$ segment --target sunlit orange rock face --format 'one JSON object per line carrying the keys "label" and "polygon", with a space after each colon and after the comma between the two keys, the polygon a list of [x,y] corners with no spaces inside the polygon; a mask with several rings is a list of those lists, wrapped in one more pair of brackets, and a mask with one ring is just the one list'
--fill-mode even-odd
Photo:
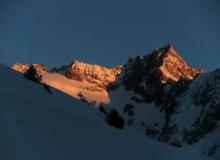
{"label": "sunlit orange rock face", "polygon": [[119,75],[121,73],[122,67],[118,66],[115,67],[110,69],[111,68],[108,68],[93,64],[88,64],[74,60],[67,68],[66,70],[66,74],[67,78],[80,81],[86,81],[97,85],[98,87],[105,88],[110,84],[116,80],[118,74]]}
{"label": "sunlit orange rock face", "polygon": [[123,81],[127,88],[137,88],[141,86],[157,86],[160,84],[164,84],[168,82],[169,81],[174,81],[174,82],[185,79],[187,80],[191,80],[195,78],[198,74],[200,74],[204,73],[204,71],[200,69],[196,69],[187,64],[183,59],[177,52],[170,44],[158,49],[155,49],[152,53],[142,57],[138,56],[134,58],[129,59],[128,63],[124,66],[123,71]]}
{"label": "sunlit orange rock face", "polygon": [[193,68],[187,64],[177,52],[171,45],[168,45],[162,48],[158,49],[157,49],[152,53],[152,57],[156,58],[155,59],[159,64],[158,72],[159,71],[160,73],[158,74],[161,74],[160,77],[162,83],[166,83],[169,80],[177,81],[181,79],[194,79],[194,78],[196,75],[204,73],[204,71],[200,69],[197,69]]}
{"label": "sunlit orange rock face", "polygon": [[12,69],[13,69],[19,72],[24,73],[30,68],[30,65],[23,64],[19,63],[16,63],[12,65]]}
{"label": "sunlit orange rock face", "polygon": [[45,73],[49,72],[49,71],[44,65],[40,64],[25,64],[17,63],[12,65],[12,69],[13,69],[19,72],[24,73],[26,72],[30,69],[31,65],[36,71],[38,75],[43,75]]}

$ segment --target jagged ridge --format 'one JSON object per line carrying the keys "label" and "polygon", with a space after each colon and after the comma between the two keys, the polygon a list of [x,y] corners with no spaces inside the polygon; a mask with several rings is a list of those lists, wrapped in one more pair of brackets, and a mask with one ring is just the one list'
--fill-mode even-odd
{"label": "jagged ridge", "polygon": [[77,61],[78,60],[74,60],[66,69],[65,73],[68,78],[80,81],[88,81],[88,82],[96,84],[98,87],[105,88],[111,83],[115,81],[118,74],[119,75],[121,72],[122,66],[117,66],[113,68],[108,68],[93,64],[89,64]]}

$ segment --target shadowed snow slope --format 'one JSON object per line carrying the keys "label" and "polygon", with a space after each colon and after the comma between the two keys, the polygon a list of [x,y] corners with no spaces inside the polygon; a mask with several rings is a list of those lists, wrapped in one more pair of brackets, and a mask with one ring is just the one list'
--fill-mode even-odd
{"label": "shadowed snow slope", "polygon": [[129,136],[122,131],[106,126],[102,116],[94,109],[61,93],[56,90],[52,89],[53,94],[48,94],[41,85],[33,83],[24,79],[22,75],[0,64],[0,151],[0,160],[74,160],[72,159],[82,160],[94,159],[99,160],[125,160],[159,160],[163,159],[172,160],[207,160],[210,159],[187,151],[183,151],[145,138],[134,136]]}

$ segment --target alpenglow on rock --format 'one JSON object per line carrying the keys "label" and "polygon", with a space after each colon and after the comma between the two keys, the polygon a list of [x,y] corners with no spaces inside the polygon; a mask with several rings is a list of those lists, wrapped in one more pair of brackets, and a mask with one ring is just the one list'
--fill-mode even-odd
{"label": "alpenglow on rock", "polygon": [[66,76],[67,78],[79,81],[88,81],[88,82],[96,84],[98,87],[105,88],[110,84],[116,80],[117,74],[118,76],[121,72],[122,68],[121,66],[117,66],[111,69],[97,65],[93,64],[89,64],[77,61],[78,60],[74,60],[66,69]]}
{"label": "alpenglow on rock", "polygon": [[145,86],[146,85],[154,86],[162,83],[163,84],[168,82],[169,81],[177,81],[185,79],[188,80],[194,79],[198,74],[200,74],[204,73],[204,71],[200,69],[195,69],[186,63],[183,59],[177,52],[170,44],[169,44],[161,48],[157,49],[156,49],[150,54],[143,57],[139,56],[135,58],[130,58],[128,62],[124,67],[123,72],[123,78],[125,85],[129,86],[129,88],[131,88],[134,81],[136,86],[141,84],[141,85]]}
{"label": "alpenglow on rock", "polygon": [[12,65],[12,69],[13,69],[19,72],[24,73],[25,73],[32,67],[35,69],[38,75],[43,75],[45,73],[49,72],[49,71],[44,65],[40,64],[26,64],[16,63]]}

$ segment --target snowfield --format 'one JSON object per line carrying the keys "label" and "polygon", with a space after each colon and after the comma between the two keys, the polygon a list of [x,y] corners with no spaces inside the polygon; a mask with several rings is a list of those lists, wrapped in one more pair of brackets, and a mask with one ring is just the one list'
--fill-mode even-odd
{"label": "snowfield", "polygon": [[109,98],[108,93],[105,89],[99,88],[98,88],[93,84],[85,81],[83,82],[78,81],[66,78],[66,77],[60,74],[56,73],[46,73],[42,75],[43,83],[45,83],[67,94],[77,99],[80,99],[79,94],[83,95],[86,100],[90,103],[95,102],[97,107],[100,103],[108,104],[110,103],[110,99]]}
{"label": "snowfield", "polygon": [[51,89],[53,94],[49,94],[42,86],[25,79],[22,75],[5,66],[0,64],[0,160],[7,160],[89,160],[136,160],[210,160],[210,158],[188,151],[179,149],[133,134],[128,134],[122,130],[115,129],[109,126],[105,123],[104,116],[95,109],[77,100],[54,89]]}

